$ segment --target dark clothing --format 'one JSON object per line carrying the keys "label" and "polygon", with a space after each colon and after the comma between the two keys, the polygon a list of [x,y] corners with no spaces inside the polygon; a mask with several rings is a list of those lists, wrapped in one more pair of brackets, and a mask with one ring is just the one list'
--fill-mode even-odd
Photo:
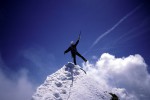
{"label": "dark clothing", "polygon": [[111,100],[119,100],[118,96],[116,94],[110,93],[108,93],[112,96]]}
{"label": "dark clothing", "polygon": [[79,43],[79,39],[78,39],[75,44],[71,44],[70,47],[63,53],[69,53],[67,52],[71,51],[71,53],[75,66],[76,64],[76,55],[80,57],[86,62],[87,60],[79,53],[78,52],[76,48],[77,44]]}
{"label": "dark clothing", "polygon": [[75,66],[76,64],[76,55],[83,59],[86,63],[87,60],[79,53],[77,52],[72,56],[73,58]]}

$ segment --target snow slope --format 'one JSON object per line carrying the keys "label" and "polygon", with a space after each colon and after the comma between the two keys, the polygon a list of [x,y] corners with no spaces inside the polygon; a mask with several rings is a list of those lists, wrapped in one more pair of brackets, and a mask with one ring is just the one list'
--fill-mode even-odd
{"label": "snow slope", "polygon": [[49,75],[43,84],[37,88],[37,90],[33,96],[32,95],[32,100],[109,100],[111,99],[111,95],[106,91],[107,89],[99,84],[95,81],[93,81],[92,77],[89,76],[88,73],[86,74],[81,70],[79,66],[75,66],[75,65],[71,63],[67,63],[69,64],[65,65],[59,70],[51,75]]}

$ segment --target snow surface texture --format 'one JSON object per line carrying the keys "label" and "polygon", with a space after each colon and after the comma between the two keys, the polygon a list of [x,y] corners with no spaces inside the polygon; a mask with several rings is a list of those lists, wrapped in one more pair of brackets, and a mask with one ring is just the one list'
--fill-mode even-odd
{"label": "snow surface texture", "polygon": [[79,66],[75,66],[74,64],[70,63],[68,63],[68,64],[64,66],[59,70],[53,74],[48,76],[45,82],[40,86],[38,88],[36,92],[32,97],[32,100],[110,100],[111,96],[109,94],[105,89],[105,88],[101,86],[95,81],[81,70]]}
{"label": "snow surface texture", "polygon": [[129,57],[116,58],[115,56],[111,55],[108,53],[103,53],[99,59],[98,58],[95,64],[94,64],[87,62],[88,63],[83,63],[83,68],[86,70],[87,74],[85,74],[81,69],[80,71],[80,66],[75,66],[74,64],[70,63],[69,63],[53,74],[47,77],[46,81],[37,89],[36,93],[32,96],[32,100],[85,100],[83,99],[90,100],[110,100],[111,98],[112,97],[108,94],[111,93],[116,94],[119,98],[121,100],[150,100],[150,86],[149,88],[150,80],[150,75],[147,70],[147,66],[143,58],[139,54],[133,55],[127,56]]}

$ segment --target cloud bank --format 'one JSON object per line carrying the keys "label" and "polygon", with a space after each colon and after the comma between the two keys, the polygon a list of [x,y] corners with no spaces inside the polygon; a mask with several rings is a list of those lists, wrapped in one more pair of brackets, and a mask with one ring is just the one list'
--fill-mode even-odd
{"label": "cloud bank", "polygon": [[14,74],[13,73],[13,77],[12,75],[11,78],[6,75],[1,68],[7,67],[2,60],[0,56],[0,100],[30,100],[33,93],[35,91],[36,85],[32,83],[27,79],[29,79],[28,74],[27,76],[28,71],[24,69],[20,70],[18,73]]}
{"label": "cloud bank", "polygon": [[[11,70],[12,66],[7,66],[2,57],[0,52],[0,100],[30,100],[37,87],[41,81],[43,82],[46,76],[50,74],[48,73],[51,73],[56,70],[56,68],[51,66],[54,66],[55,60],[55,59],[54,55],[50,53],[45,49],[40,46],[38,46],[36,45],[29,48],[25,49],[19,51],[14,58],[15,59],[14,61],[18,62],[16,65],[17,70]],[[11,75],[7,75],[10,73],[11,73]]]}
{"label": "cloud bank", "polygon": [[21,75],[17,81],[15,81],[6,77],[4,73],[0,70],[0,99],[3,100],[30,100],[32,95],[35,90],[35,86],[33,86],[33,84],[29,81],[25,70],[23,70],[19,73],[21,73]]}
{"label": "cloud bank", "polygon": [[119,95],[120,99],[123,100],[149,100],[150,98],[150,85],[149,87],[150,81],[150,75],[147,70],[147,66],[144,60],[139,54],[133,55],[127,56],[129,57],[116,58],[115,56],[108,53],[105,53],[101,55],[101,56],[96,63],[97,64],[86,63],[88,64],[83,64],[84,69],[88,72],[88,75],[92,77],[97,81],[104,87],[113,92],[114,92]]}

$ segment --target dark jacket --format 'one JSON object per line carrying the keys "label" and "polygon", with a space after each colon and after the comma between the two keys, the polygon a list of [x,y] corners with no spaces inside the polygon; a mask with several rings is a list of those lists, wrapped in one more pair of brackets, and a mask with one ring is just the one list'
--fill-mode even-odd
{"label": "dark jacket", "polygon": [[78,51],[77,52],[76,46],[78,45],[79,41],[79,39],[78,39],[75,44],[71,44],[69,47],[64,53],[69,53],[67,52],[71,51],[72,57],[75,56]]}

